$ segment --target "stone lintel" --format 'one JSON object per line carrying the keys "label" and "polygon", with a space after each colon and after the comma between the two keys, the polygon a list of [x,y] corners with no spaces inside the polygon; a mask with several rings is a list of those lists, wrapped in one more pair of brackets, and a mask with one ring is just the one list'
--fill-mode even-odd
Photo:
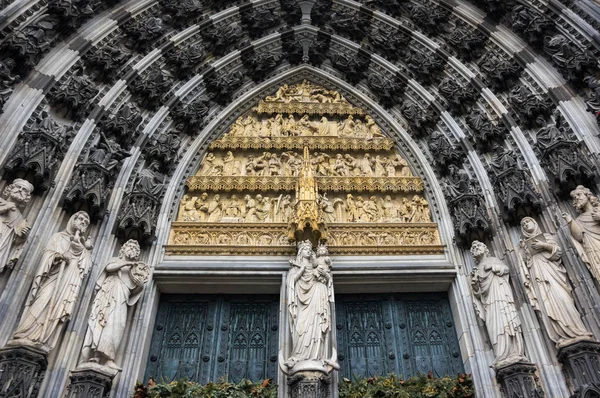
{"label": "stone lintel", "polygon": [[76,369],[71,372],[70,381],[65,398],[109,398],[112,386],[112,382],[118,371],[108,367],[94,363],[89,362],[79,365]]}
{"label": "stone lintel", "polygon": [[580,341],[561,347],[558,352],[558,359],[562,364],[569,381],[572,385],[575,392],[571,398],[594,396],[589,393],[594,392],[600,396],[600,342],[589,341]]}
{"label": "stone lintel", "polygon": [[40,385],[44,378],[48,363],[47,358],[47,354],[45,351],[28,346],[11,346],[0,349],[0,397],[10,397],[33,398],[38,396]]}
{"label": "stone lintel", "polygon": [[330,398],[330,390],[331,378],[327,375],[320,372],[308,371],[303,372],[299,372],[288,378],[289,394],[289,398]]}
{"label": "stone lintel", "polygon": [[509,397],[523,397],[540,398],[544,397],[544,392],[539,383],[538,377],[536,374],[537,369],[534,363],[523,362],[518,362],[496,369],[496,377],[500,385],[504,396]]}

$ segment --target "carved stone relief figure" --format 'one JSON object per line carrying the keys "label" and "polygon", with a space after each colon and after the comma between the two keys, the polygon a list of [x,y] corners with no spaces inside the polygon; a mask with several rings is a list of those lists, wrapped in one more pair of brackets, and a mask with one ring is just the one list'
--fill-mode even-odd
{"label": "carved stone relief figure", "polygon": [[334,163],[333,168],[332,170],[334,175],[345,177],[349,176],[349,170],[348,166],[344,160],[344,158],[342,154],[337,154]]}
{"label": "carved stone relief figure", "polygon": [[272,221],[271,212],[271,199],[267,197],[263,197],[262,195],[258,194],[256,197],[256,210],[255,214],[256,214],[257,221],[262,222],[268,222]]}
{"label": "carved stone relief figure", "polygon": [[199,221],[207,221],[209,205],[207,201],[208,197],[208,195],[206,192],[201,194],[200,198],[195,202],[195,207],[198,212],[199,216]]}
{"label": "carved stone relief figure", "polygon": [[551,340],[555,342],[558,348],[568,345],[578,340],[591,339],[592,335],[586,329],[575,305],[567,274],[561,260],[562,252],[553,236],[542,232],[534,218],[526,217],[521,220],[522,238],[520,242],[520,254],[524,262],[522,269],[526,279],[525,286],[531,303],[534,309],[541,313],[545,328]]}
{"label": "carved stone relief figure", "polygon": [[239,221],[239,217],[241,216],[242,212],[242,208],[241,204],[238,200],[237,194],[236,196],[235,194],[223,205],[225,217],[232,220]]}
{"label": "carved stone relief figure", "polygon": [[68,321],[78,297],[82,281],[92,265],[91,256],[92,243],[90,239],[85,236],[91,219],[86,212],[81,211],[72,215],[65,230],[52,235],[47,243],[39,265],[35,275],[25,308],[11,344],[18,345],[33,345],[47,351],[51,350],[56,346],[63,324]]}
{"label": "carved stone relief figure", "polygon": [[489,338],[494,350],[495,358],[493,366],[497,369],[510,364],[522,361],[528,361],[524,353],[524,342],[521,330],[521,322],[518,315],[509,281],[509,267],[499,259],[490,255],[489,249],[483,242],[473,241],[471,248],[471,252],[477,264],[471,274],[471,283],[473,290],[475,308],[477,313],[485,323]]}
{"label": "carved stone relief figure", "polygon": [[283,166],[283,176],[289,177],[290,176],[298,176],[300,172],[302,165],[302,157],[298,154],[294,152],[284,152],[281,156],[282,160],[284,160]]}
{"label": "carved stone relief figure", "polygon": [[568,213],[561,214],[569,226],[574,245],[582,259],[585,263],[596,280],[600,282],[600,202],[596,196],[587,188],[581,185],[571,192],[571,196],[573,199],[573,205],[580,214],[574,221]]}
{"label": "carved stone relief figure", "polygon": [[231,151],[228,151],[222,161],[223,163],[223,174],[228,176],[231,175],[240,175],[240,161],[236,159]]}
{"label": "carved stone relief figure", "polygon": [[202,163],[202,167],[198,173],[198,175],[211,176],[219,176],[223,175],[223,165],[222,161],[216,158],[215,154],[211,152],[207,154]]}
{"label": "carved stone relief figure", "polygon": [[92,305],[92,309],[88,322],[88,329],[85,339],[82,355],[83,361],[96,362],[116,370],[121,370],[114,361],[126,328],[128,308],[136,304],[142,294],[144,285],[149,279],[151,271],[147,264],[139,261],[140,251],[139,243],[134,240],[129,240],[122,246],[118,257],[111,259],[106,265],[96,284],[97,293]]}
{"label": "carved stone relief figure", "polygon": [[288,274],[286,300],[292,341],[290,354],[281,364],[282,369],[287,373],[291,374],[301,371],[320,371],[327,374],[333,369],[338,368],[337,361],[337,355],[330,345],[332,302],[333,304],[333,292],[331,272],[331,261],[325,246],[319,246],[316,256],[309,241],[299,243],[296,259],[290,261],[291,267]]}
{"label": "carved stone relief figure", "polygon": [[287,222],[290,220],[293,210],[293,206],[292,199],[290,193],[285,195],[280,195],[279,199],[278,199],[275,212],[277,216],[275,222]]}
{"label": "carved stone relief figure", "polygon": [[223,205],[220,200],[220,194],[215,194],[212,200],[208,205],[208,211],[207,209],[208,217],[208,222],[219,222],[223,215]]}
{"label": "carved stone relief figure", "polygon": [[332,201],[327,197],[326,193],[322,194],[324,195],[320,195],[319,199],[321,210],[323,213],[323,217],[326,222],[331,223],[335,222],[336,217],[334,205]]}
{"label": "carved stone relief figure", "polygon": [[[0,202],[0,273],[4,271],[5,267],[12,268],[20,256],[21,246],[24,242],[30,230],[30,226],[19,210],[30,201],[34,186],[27,181],[22,179],[15,179],[12,183],[5,188]],[[13,248],[14,243],[16,247]]]}
{"label": "carved stone relief figure", "polygon": [[244,221],[247,222],[258,222],[258,218],[256,212],[257,212],[256,205],[256,200],[251,197],[250,195],[246,195],[244,198],[245,202],[244,217]]}
{"label": "carved stone relief figure", "polygon": [[192,197],[186,194],[183,197],[181,201],[178,221],[200,221],[200,216],[196,207],[196,202],[198,198],[192,196]]}

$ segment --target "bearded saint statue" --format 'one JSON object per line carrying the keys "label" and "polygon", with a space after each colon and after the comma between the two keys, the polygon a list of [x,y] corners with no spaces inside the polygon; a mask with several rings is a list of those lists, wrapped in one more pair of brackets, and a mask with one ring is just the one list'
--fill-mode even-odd
{"label": "bearded saint statue", "polygon": [[91,220],[85,211],[79,211],[71,216],[65,230],[52,235],[47,243],[40,263],[36,272],[23,314],[13,339],[9,344],[14,345],[23,344],[36,346],[47,352],[51,351],[58,341],[62,327],[69,319],[79,295],[82,282],[92,265],[91,254],[92,244],[86,233]]}

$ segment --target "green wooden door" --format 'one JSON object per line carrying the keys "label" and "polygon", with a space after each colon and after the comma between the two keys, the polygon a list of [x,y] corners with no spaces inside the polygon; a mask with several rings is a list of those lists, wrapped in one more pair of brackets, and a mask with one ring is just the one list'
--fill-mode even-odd
{"label": "green wooden door", "polygon": [[244,378],[255,381],[267,378],[276,379],[277,371],[279,296],[241,296],[163,295],[159,305],[146,372],[146,379],[153,376],[157,381],[164,380],[169,381],[184,378],[202,383],[224,378],[237,383]]}
{"label": "green wooden door", "polygon": [[407,377],[421,373],[425,374],[431,371],[436,376],[452,375],[463,371],[459,348],[449,304],[446,296],[438,294],[405,295],[397,294],[389,295],[336,295],[336,314],[338,349],[341,377],[368,377],[393,373]]}

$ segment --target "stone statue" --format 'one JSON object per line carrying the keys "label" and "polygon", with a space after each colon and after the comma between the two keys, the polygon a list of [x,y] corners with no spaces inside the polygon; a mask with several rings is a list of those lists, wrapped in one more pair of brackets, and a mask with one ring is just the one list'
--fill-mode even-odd
{"label": "stone statue", "polygon": [[[20,212],[19,208],[24,206],[30,201],[32,192],[34,188],[28,181],[21,179],[15,179],[12,183],[5,188],[0,202],[0,273],[4,271],[5,267],[12,268],[18,259],[20,254],[22,244],[29,233],[30,227],[27,221]],[[17,244],[16,250],[12,250],[13,243]]]}
{"label": "stone statue", "polygon": [[141,296],[144,284],[150,279],[150,269],[147,264],[139,261],[140,247],[136,240],[129,240],[122,246],[118,257],[110,259],[96,283],[97,293],[92,305],[92,309],[88,322],[88,328],[82,353],[83,360],[102,364],[116,370],[121,370],[114,361],[124,333],[127,321],[128,307],[135,305]]}
{"label": "stone statue", "polygon": [[596,196],[587,188],[581,185],[576,187],[570,194],[573,199],[573,205],[580,214],[574,221],[568,213],[561,214],[569,226],[574,245],[583,260],[596,280],[600,282],[600,202]]}
{"label": "stone statue", "polygon": [[92,245],[90,239],[85,236],[91,219],[86,212],[80,211],[71,216],[65,230],[52,235],[47,243],[38,268],[36,272],[23,314],[11,345],[33,345],[47,352],[51,351],[55,346],[58,340],[62,326],[68,321],[78,296],[82,281],[92,265],[91,256]]}
{"label": "stone statue", "polygon": [[331,270],[331,263],[326,246],[320,245],[315,256],[310,241],[299,242],[296,260],[290,260],[291,267],[287,279],[287,305],[292,341],[290,356],[281,363],[283,369],[286,373],[293,374],[299,371],[319,371],[327,374],[333,369],[337,369],[337,355],[331,343],[333,292]]}
{"label": "stone statue", "polygon": [[532,307],[541,314],[545,328],[551,340],[555,342],[558,348],[568,345],[576,341],[586,339],[591,340],[592,336],[586,329],[575,306],[567,274],[561,260],[562,255],[561,250],[552,235],[542,232],[534,218],[526,217],[521,220],[522,238],[520,242],[520,253],[524,263],[522,269],[526,279],[525,285]]}
{"label": "stone statue", "polygon": [[484,321],[495,355],[493,367],[497,369],[510,364],[522,361],[528,361],[524,354],[524,342],[521,330],[521,323],[517,313],[512,292],[509,281],[509,267],[496,257],[492,257],[486,245],[478,241],[472,241],[471,252],[477,264],[471,274],[471,283],[473,290],[475,308],[477,313]]}

